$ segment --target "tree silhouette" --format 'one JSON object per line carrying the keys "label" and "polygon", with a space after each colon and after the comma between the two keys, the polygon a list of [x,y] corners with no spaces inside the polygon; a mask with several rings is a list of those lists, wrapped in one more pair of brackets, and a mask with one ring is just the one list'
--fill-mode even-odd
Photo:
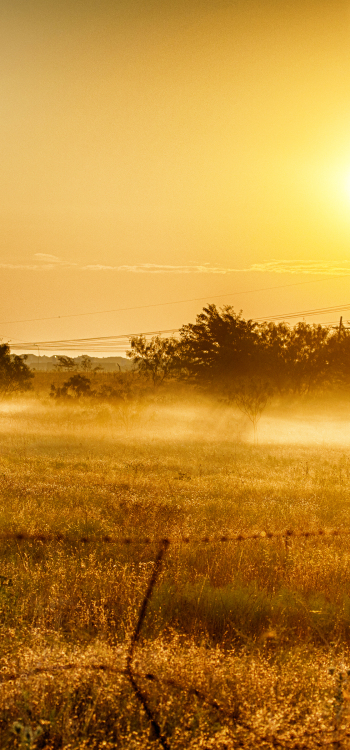
{"label": "tree silhouette", "polygon": [[76,363],[72,357],[62,355],[58,355],[57,358],[57,362],[54,367],[56,370],[60,370],[71,371],[76,369]]}
{"label": "tree silhouette", "polygon": [[32,372],[25,362],[27,355],[10,355],[10,348],[8,344],[0,344],[0,395],[4,396],[12,394],[16,392],[25,391],[31,389],[31,380],[34,376]]}
{"label": "tree silhouette", "polygon": [[131,349],[127,352],[127,357],[132,358],[139,371],[152,379],[154,387],[161,383],[175,371],[178,363],[178,356],[177,352],[178,346],[178,342],[173,338],[162,339],[158,336],[153,337],[149,343],[144,336],[130,338],[130,345]]}
{"label": "tree silhouette", "polygon": [[225,381],[231,381],[233,377],[238,377],[250,375],[255,371],[259,354],[259,345],[258,324],[252,321],[243,319],[241,313],[236,314],[231,306],[225,306],[221,311],[213,304],[204,308],[202,313],[197,316],[195,324],[190,323],[180,329],[179,355],[190,376],[196,380],[202,380],[216,385]]}

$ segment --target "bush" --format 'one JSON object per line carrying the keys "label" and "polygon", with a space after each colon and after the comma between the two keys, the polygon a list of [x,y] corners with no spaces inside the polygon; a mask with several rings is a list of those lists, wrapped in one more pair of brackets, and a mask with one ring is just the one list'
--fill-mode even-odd
{"label": "bush", "polygon": [[83,396],[87,396],[94,395],[94,393],[91,389],[90,379],[85,376],[77,374],[64,383],[62,387],[56,387],[53,383],[51,386],[50,397],[57,399],[61,398],[68,399],[77,399]]}

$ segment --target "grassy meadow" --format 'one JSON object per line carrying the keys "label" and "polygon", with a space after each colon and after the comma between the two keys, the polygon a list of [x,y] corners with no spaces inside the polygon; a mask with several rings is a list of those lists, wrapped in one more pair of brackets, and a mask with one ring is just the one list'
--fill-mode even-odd
{"label": "grassy meadow", "polygon": [[[172,538],[134,653],[139,683],[169,748],[301,748],[350,746],[350,537],[256,540],[233,543],[198,543],[198,537],[262,530],[307,530],[350,526],[350,399],[301,400],[272,404],[260,420],[258,444],[254,444],[248,419],[219,402],[175,388],[159,389],[122,402],[58,403],[48,397],[50,382],[58,383],[63,374],[37,373],[32,395],[0,403],[0,531],[61,532],[72,537],[71,542],[0,541],[0,747],[5,748],[149,748],[162,746],[123,671],[129,643],[158,549],[157,538]],[[105,534],[136,539],[149,535],[151,544],[80,544],[73,541],[78,534],[102,538]],[[195,539],[190,544],[181,542],[183,535]]]}

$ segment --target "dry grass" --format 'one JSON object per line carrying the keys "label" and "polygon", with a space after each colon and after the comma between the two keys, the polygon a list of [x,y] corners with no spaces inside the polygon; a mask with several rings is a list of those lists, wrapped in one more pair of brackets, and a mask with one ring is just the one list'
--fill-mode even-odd
{"label": "dry grass", "polygon": [[[280,540],[248,541],[243,544],[171,545],[150,606],[136,653],[137,671],[154,674],[160,681],[139,679],[171,748],[316,747],[339,741],[347,748],[349,694],[346,686],[350,636],[349,542],[348,538],[295,540],[287,546]],[[34,398],[3,405],[0,414],[0,530],[59,531],[74,533],[165,536],[200,535],[232,531],[298,529],[350,525],[350,450],[342,445],[254,445],[239,440],[247,428],[239,415],[231,416],[221,407],[149,398],[130,428],[115,405],[62,406]],[[86,545],[1,542],[0,597],[1,675],[25,674],[18,680],[6,681],[0,687],[0,747],[75,748],[145,748],[157,745],[142,709],[123,673],[126,650],[158,546]],[[43,729],[35,740],[24,727]],[[174,680],[193,692],[176,688]],[[10,731],[17,721],[18,736]],[[209,704],[217,701],[222,711]]]}

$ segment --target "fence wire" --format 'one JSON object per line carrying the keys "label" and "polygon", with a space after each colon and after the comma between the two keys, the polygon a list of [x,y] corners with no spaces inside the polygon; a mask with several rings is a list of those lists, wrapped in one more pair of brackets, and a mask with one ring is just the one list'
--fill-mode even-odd
{"label": "fence wire", "polygon": [[[320,528],[308,530],[298,530],[288,529],[281,531],[262,530],[250,532],[197,537],[181,536],[170,538],[154,538],[150,537],[136,538],[105,535],[100,537],[81,535],[69,535],[61,533],[30,533],[23,531],[0,533],[0,541],[23,541],[48,543],[97,544],[103,543],[107,544],[140,545],[158,544],[158,550],[146,591],[141,603],[136,623],[130,639],[124,669],[101,663],[91,663],[83,667],[85,671],[106,672],[124,675],[128,681],[137,699],[142,706],[152,729],[154,739],[160,743],[164,750],[171,750],[168,740],[162,732],[155,713],[151,707],[146,690],[140,686],[139,681],[169,686],[184,693],[194,696],[209,708],[214,710],[235,724],[256,736],[257,742],[264,742],[267,738],[260,736],[253,727],[240,719],[231,711],[222,706],[199,689],[181,684],[173,679],[160,678],[151,672],[138,672],[134,666],[134,656],[136,645],[139,640],[151,597],[160,575],[164,558],[170,545],[195,543],[200,544],[240,542],[256,540],[284,539],[286,543],[293,539],[298,540],[316,538],[323,540],[350,535],[350,528]],[[1,675],[0,684],[26,679],[42,674],[55,674],[69,670],[82,669],[82,665],[73,663],[62,665],[54,665],[50,667],[39,667],[19,673]],[[315,746],[323,747],[328,744],[338,748],[344,739],[350,737],[350,732],[344,731],[340,732],[337,726],[329,730],[317,730],[313,732],[306,732],[309,738],[313,738]],[[295,747],[289,743],[283,744],[276,739],[275,746],[286,747]],[[322,740],[318,741],[316,736],[323,732]],[[330,738],[326,739],[323,734],[330,734]]]}
{"label": "fence wire", "polygon": [[301,530],[286,529],[281,531],[263,530],[248,532],[227,533],[220,535],[206,535],[197,537],[184,535],[163,538],[147,536],[137,538],[107,535],[93,536],[82,534],[73,535],[59,532],[51,533],[16,531],[0,532],[0,541],[29,541],[46,543],[57,542],[76,544],[102,544],[142,545],[155,544],[161,545],[180,544],[206,544],[215,543],[242,542],[251,540],[278,539],[305,539],[312,537],[327,538],[350,535],[350,528],[332,528],[322,527],[317,529]]}

